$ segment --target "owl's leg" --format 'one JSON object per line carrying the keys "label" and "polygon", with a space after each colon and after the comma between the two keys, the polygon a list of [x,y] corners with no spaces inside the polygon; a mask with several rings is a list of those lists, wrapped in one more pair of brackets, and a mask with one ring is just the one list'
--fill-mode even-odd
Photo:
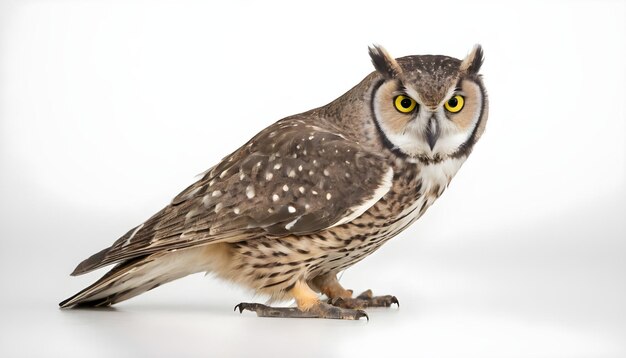
{"label": "owl's leg", "polygon": [[359,295],[355,298],[352,298],[353,291],[343,288],[337,279],[335,274],[328,274],[317,277],[313,281],[313,282],[317,288],[329,298],[328,303],[334,306],[338,307],[354,309],[362,309],[370,307],[388,307],[396,303],[399,307],[399,302],[396,297],[391,295],[375,296],[374,297],[371,290],[367,290]]}
{"label": "owl's leg", "polygon": [[317,318],[338,319],[357,320],[363,317],[368,318],[367,314],[362,310],[338,307],[325,303],[320,301],[317,294],[304,282],[298,281],[289,293],[296,299],[297,307],[272,307],[256,303],[241,303],[234,307],[236,311],[238,308],[241,314],[245,310],[256,312],[257,316],[262,317],[301,318]]}

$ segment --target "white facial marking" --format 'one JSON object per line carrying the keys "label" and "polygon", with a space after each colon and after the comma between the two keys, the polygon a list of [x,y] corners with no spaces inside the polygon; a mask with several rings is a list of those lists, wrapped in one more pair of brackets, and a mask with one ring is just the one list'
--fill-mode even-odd
{"label": "white facial marking", "polygon": [[[385,111],[381,107],[388,105],[384,99],[385,91],[377,92],[374,107],[375,117],[381,129],[389,141],[397,148],[409,156],[426,156],[432,158],[453,154],[459,147],[469,139],[480,117],[483,99],[480,95],[481,91],[477,84],[464,81],[464,85],[475,86],[475,91],[480,97],[474,98],[476,110],[471,115],[471,124],[464,129],[448,118],[448,114],[443,106],[456,92],[456,84],[449,88],[446,95],[436,108],[429,108],[423,105],[418,92],[408,84],[406,89],[408,95],[420,103],[420,109],[404,128],[399,131],[389,126],[387,122],[382,120]],[[426,140],[426,134],[428,130],[437,130],[440,134],[432,150]],[[434,122],[429,123],[432,116],[436,117]]]}

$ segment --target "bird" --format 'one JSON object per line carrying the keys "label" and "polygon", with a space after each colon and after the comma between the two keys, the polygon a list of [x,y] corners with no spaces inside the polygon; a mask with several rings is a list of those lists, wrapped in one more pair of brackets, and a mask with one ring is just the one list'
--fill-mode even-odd
{"label": "bird", "polygon": [[[419,219],[445,190],[484,132],[488,116],[488,99],[480,70],[484,57],[482,47],[476,44],[463,59],[440,55],[411,55],[394,59],[381,45],[370,45],[367,50],[374,68],[360,83],[326,105],[281,119],[262,130],[246,143],[201,175],[199,179],[176,196],[167,206],[119,238],[110,246],[82,261],[70,275],[77,276],[110,265],[116,264],[96,282],[59,304],[61,308],[110,306],[192,273],[205,272],[240,285],[268,298],[267,303],[240,302],[234,310],[255,312],[258,317],[315,318],[356,320],[368,318],[366,310],[371,307],[389,307],[400,302],[394,295],[375,296],[370,289],[356,296],[339,282],[338,274],[365,258]],[[273,302],[295,301],[295,306],[276,307]]]}

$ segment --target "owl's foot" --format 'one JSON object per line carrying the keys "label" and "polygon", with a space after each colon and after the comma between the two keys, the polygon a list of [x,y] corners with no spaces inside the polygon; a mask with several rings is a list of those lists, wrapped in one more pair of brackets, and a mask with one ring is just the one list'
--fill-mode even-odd
{"label": "owl's foot", "polygon": [[367,290],[354,298],[346,298],[338,297],[329,299],[327,302],[332,305],[338,307],[350,309],[362,309],[370,307],[389,307],[393,304],[400,306],[398,299],[394,296],[390,295],[378,296],[373,296],[372,292],[371,290]]}
{"label": "owl's foot", "polygon": [[258,317],[298,318],[319,318],[334,319],[357,320],[363,317],[369,320],[367,313],[363,310],[338,307],[321,302],[310,307],[307,311],[296,307],[272,307],[256,303],[241,303],[235,306],[235,310],[239,309],[240,313],[246,310],[256,312]]}

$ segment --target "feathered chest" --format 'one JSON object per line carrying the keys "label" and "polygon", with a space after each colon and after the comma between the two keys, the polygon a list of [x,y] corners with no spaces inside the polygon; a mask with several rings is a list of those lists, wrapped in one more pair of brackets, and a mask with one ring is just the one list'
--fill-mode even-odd
{"label": "feathered chest", "polygon": [[386,229],[395,235],[423,215],[426,210],[444,191],[466,158],[459,158],[446,160],[439,163],[426,165],[404,161],[394,167],[394,179],[392,188],[377,204],[372,207],[372,211],[377,213],[376,217],[380,220],[385,220]]}

